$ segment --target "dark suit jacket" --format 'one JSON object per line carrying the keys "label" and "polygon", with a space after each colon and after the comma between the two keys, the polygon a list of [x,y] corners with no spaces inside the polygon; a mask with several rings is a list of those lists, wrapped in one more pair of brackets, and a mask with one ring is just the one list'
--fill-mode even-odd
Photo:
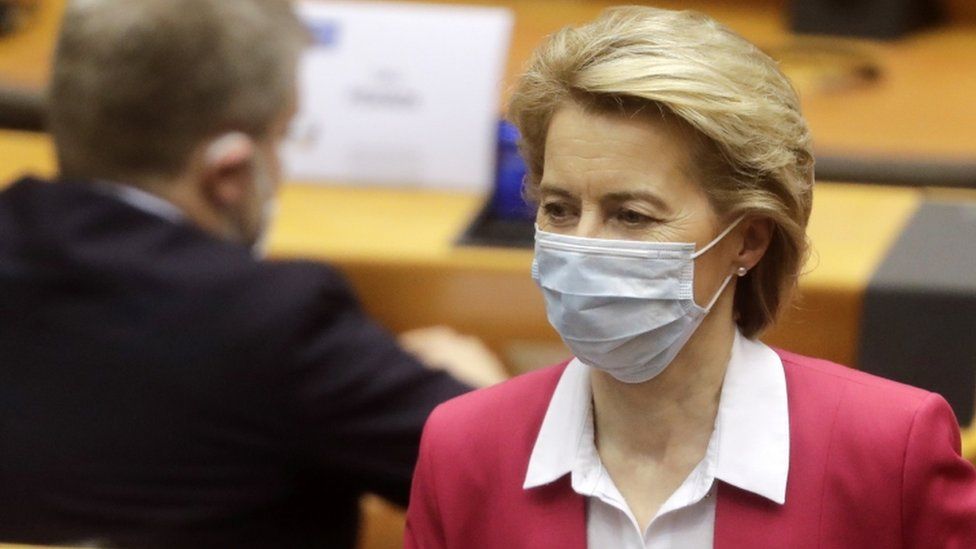
{"label": "dark suit jacket", "polygon": [[26,178],[0,194],[0,540],[70,544],[91,539],[109,546],[164,547],[351,547],[355,541],[358,496],[368,490],[405,505],[423,423],[433,406],[466,390],[446,375],[428,371],[398,348],[391,336],[364,315],[340,274],[318,263],[256,261],[246,248],[217,239],[186,223],[175,223],[136,208],[86,182],[44,182]]}

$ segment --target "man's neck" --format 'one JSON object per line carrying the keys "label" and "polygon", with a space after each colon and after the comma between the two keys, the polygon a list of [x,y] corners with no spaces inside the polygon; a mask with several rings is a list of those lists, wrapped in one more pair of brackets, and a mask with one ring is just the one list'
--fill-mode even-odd
{"label": "man's neck", "polygon": [[217,211],[205,197],[201,188],[191,178],[185,177],[163,180],[157,179],[145,180],[129,183],[130,187],[159,199],[171,205],[179,211],[187,221],[205,231],[220,238],[234,240],[238,237],[233,227],[229,226],[226,218]]}

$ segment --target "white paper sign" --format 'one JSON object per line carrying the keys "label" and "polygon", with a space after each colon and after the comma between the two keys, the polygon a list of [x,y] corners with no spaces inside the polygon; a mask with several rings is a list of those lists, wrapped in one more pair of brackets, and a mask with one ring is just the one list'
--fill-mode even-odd
{"label": "white paper sign", "polygon": [[312,31],[315,45],[304,56],[300,73],[300,108],[282,151],[288,177],[293,180],[396,185],[473,190],[488,190],[492,181],[501,78],[511,34],[512,18],[510,11],[495,8],[414,4],[306,1],[297,10]]}

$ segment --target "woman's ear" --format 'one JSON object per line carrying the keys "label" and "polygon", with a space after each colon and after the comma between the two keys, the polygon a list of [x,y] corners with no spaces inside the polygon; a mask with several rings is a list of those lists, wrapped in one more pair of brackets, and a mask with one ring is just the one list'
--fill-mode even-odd
{"label": "woman's ear", "polygon": [[736,257],[736,266],[751,270],[762,258],[770,244],[773,232],[773,221],[764,217],[749,217],[743,221],[741,229],[742,243]]}

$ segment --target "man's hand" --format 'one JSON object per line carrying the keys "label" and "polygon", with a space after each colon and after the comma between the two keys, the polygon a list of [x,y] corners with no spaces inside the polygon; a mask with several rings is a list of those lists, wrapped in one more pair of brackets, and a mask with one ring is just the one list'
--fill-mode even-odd
{"label": "man's hand", "polygon": [[399,343],[408,351],[433,369],[444,370],[459,380],[475,387],[486,387],[503,381],[509,377],[504,365],[477,337],[460,334],[451,328],[444,326],[436,326],[408,331],[399,336]]}

